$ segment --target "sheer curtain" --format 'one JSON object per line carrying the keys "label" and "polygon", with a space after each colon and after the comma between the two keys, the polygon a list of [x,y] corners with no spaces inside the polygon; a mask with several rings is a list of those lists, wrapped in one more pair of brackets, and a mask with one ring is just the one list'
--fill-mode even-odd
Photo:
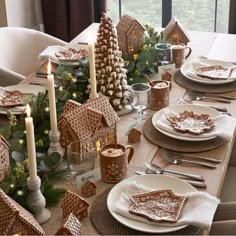
{"label": "sheer curtain", "polygon": [[232,34],[236,34],[236,1],[234,0],[230,0],[229,18],[229,27],[228,32]]}
{"label": "sheer curtain", "polygon": [[45,32],[63,40],[69,42],[93,22],[99,22],[100,20],[101,14],[104,9],[106,9],[106,0],[42,0],[42,11],[43,15],[44,27]]}

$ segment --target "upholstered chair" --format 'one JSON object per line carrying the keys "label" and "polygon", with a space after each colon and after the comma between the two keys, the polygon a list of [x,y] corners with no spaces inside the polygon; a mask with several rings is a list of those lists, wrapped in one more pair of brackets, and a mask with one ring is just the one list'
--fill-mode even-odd
{"label": "upholstered chair", "polygon": [[38,55],[46,48],[51,45],[60,45],[62,46],[68,43],[42,32],[30,29],[19,27],[2,27],[0,30],[0,86],[5,86],[19,83],[20,81],[24,79],[30,74],[35,71],[35,69],[39,67],[42,62],[39,59]]}
{"label": "upholstered chair", "polygon": [[210,235],[236,235],[236,202],[229,202],[225,203],[220,203],[216,211],[216,213],[214,217],[212,226],[210,231]]}
{"label": "upholstered chair", "polygon": [[232,152],[227,170],[222,189],[220,196],[220,198],[222,202],[218,207],[213,221],[214,221],[211,228],[210,235],[236,235],[236,191],[235,187],[236,179],[236,144],[235,142]]}
{"label": "upholstered chair", "polygon": [[236,143],[235,141],[231,155],[226,173],[226,174],[222,188],[220,198],[222,202],[236,202],[236,190],[235,186],[236,180]]}

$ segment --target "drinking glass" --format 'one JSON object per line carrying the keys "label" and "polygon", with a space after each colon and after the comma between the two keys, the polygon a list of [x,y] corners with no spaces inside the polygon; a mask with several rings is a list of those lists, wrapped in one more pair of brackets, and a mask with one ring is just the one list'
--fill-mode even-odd
{"label": "drinking glass", "polygon": [[93,142],[89,142],[85,144],[81,144],[80,141],[75,141],[71,143],[70,143],[67,150],[67,156],[68,166],[72,176],[74,184],[76,182],[76,178],[77,176],[92,170],[94,169],[94,166],[96,154],[95,143]]}
{"label": "drinking glass", "polygon": [[146,117],[144,113],[144,110],[148,108],[149,104],[150,96],[150,89],[151,89],[150,85],[143,83],[136,83],[130,86],[130,99],[131,99],[130,103],[132,107],[136,110],[136,114],[134,118],[137,119],[145,119]]}
{"label": "drinking glass", "polygon": [[157,65],[159,66],[166,65],[171,63],[173,58],[172,51],[172,45],[167,43],[159,43],[155,45],[156,53]]}

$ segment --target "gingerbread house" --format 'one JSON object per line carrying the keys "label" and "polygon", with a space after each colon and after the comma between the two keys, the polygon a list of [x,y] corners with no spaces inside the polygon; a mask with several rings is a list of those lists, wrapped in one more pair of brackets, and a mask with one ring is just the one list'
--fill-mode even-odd
{"label": "gingerbread house", "polygon": [[170,82],[172,81],[172,74],[168,71],[165,72],[161,75],[162,79],[162,80]]}
{"label": "gingerbread house", "polygon": [[128,136],[128,141],[134,143],[135,143],[139,141],[140,141],[141,132],[137,129],[136,128],[132,128],[129,133]]}
{"label": "gingerbread house", "polygon": [[82,225],[77,217],[72,213],[70,213],[66,218],[63,223],[61,227],[56,233],[55,235],[81,235],[82,231]]}
{"label": "gingerbread house", "polygon": [[63,199],[61,207],[62,207],[63,213],[63,217],[67,217],[70,213],[72,213],[80,220],[88,216],[88,209],[89,205],[86,200],[81,197],[78,195],[70,191],[67,191]]}
{"label": "gingerbread house", "polygon": [[177,44],[182,43],[186,45],[190,42],[190,37],[188,33],[184,29],[176,17],[172,18],[165,28],[163,32],[163,36],[166,40],[172,44]]}
{"label": "gingerbread house", "polygon": [[9,144],[4,137],[0,135],[0,156],[1,160],[0,165],[0,183],[6,178],[9,172],[10,165],[9,156]]}
{"label": "gingerbread house", "polygon": [[86,181],[84,185],[83,185],[81,189],[81,193],[86,197],[89,197],[96,194],[96,189],[97,187],[95,183],[89,180],[87,181]]}
{"label": "gingerbread house", "polygon": [[64,110],[63,114],[59,117],[58,122],[58,128],[61,134],[61,144],[64,149],[67,149],[67,147],[72,141],[79,140],[81,147],[86,146],[87,141],[96,143],[97,152],[103,146],[108,144],[112,144],[116,142],[116,124],[119,120],[119,118],[107,99],[103,96],[99,96],[98,98],[89,100],[85,104],[81,104],[71,100],[67,101]]}
{"label": "gingerbread house", "polygon": [[25,235],[44,235],[45,233],[41,226],[39,224],[34,218],[31,213],[30,213],[22,207],[16,202],[7,195],[6,195],[2,189],[0,189],[0,235],[14,235],[18,234]]}
{"label": "gingerbread house", "polygon": [[141,24],[135,19],[130,16],[126,15],[122,16],[116,27],[117,30],[119,47],[122,52],[123,56],[128,54],[137,52],[140,50],[144,43],[144,37],[145,29],[142,24]]}

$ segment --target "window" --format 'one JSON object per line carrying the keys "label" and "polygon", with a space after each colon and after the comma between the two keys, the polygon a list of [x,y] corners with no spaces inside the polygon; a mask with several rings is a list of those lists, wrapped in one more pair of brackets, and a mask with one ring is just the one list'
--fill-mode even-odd
{"label": "window", "polygon": [[[171,2],[172,8],[172,16],[177,18],[186,29],[192,31],[224,32],[228,32],[229,4],[230,0],[168,0],[168,2]],[[154,27],[158,28],[162,27],[162,6],[162,0],[108,0],[108,7],[110,11],[111,17],[113,20],[114,24],[117,24],[119,20],[119,16],[122,15],[127,14],[133,17],[143,24],[148,24]],[[163,8],[164,14],[171,10]]]}

